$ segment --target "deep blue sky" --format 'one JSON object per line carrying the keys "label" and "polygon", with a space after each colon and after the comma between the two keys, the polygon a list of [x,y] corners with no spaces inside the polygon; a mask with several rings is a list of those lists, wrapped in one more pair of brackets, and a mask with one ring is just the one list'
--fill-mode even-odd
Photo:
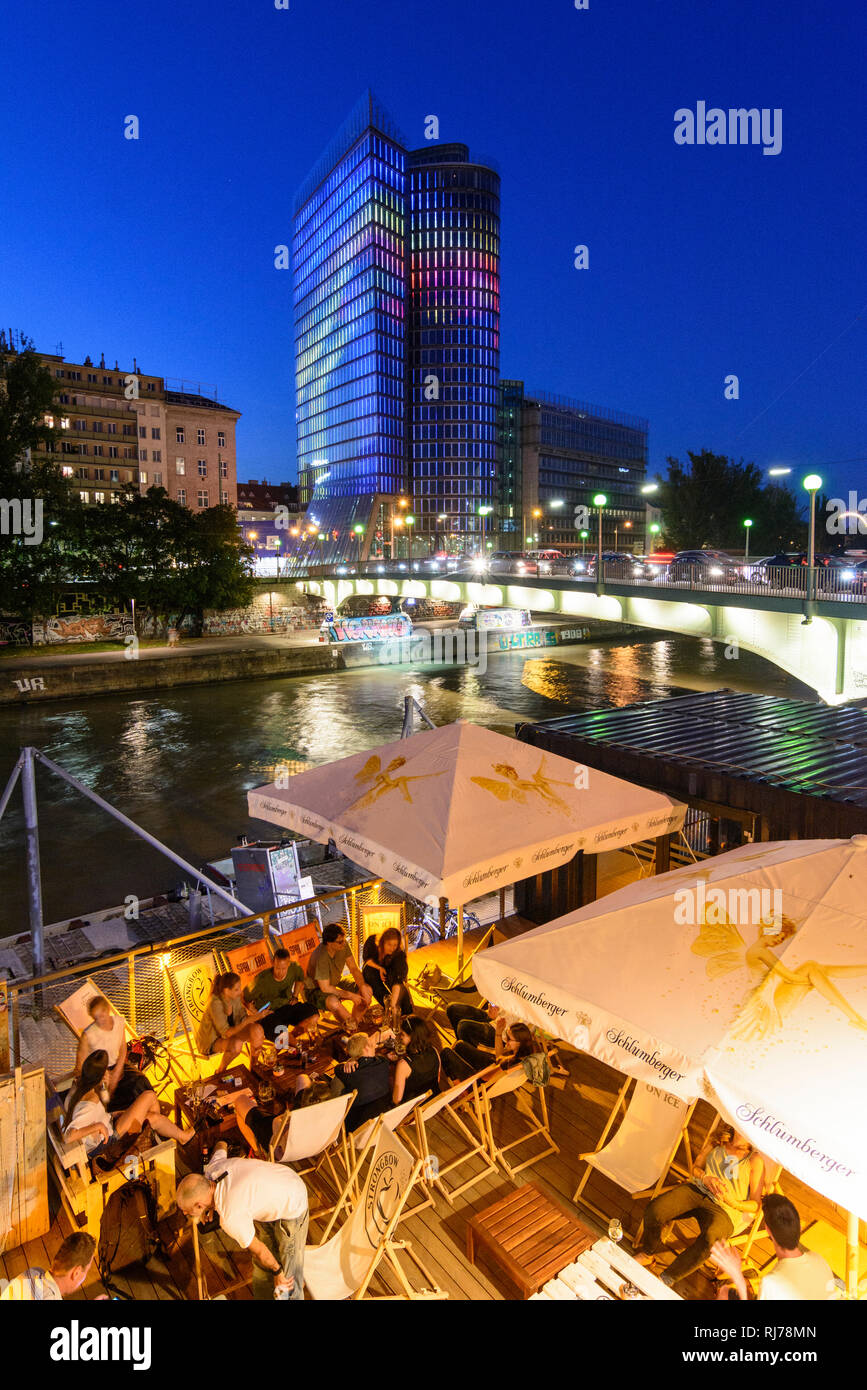
{"label": "deep blue sky", "polygon": [[[150,0],[144,8],[112,3],[13,0],[4,17],[4,82],[0,91],[0,322],[29,331],[40,349],[137,363],[145,371],[218,384],[223,398],[244,413],[238,429],[238,477],[295,477],[290,272],[273,269],[273,246],[291,240],[292,193],[362,90],[371,85],[413,145],[424,144],[423,118],[436,113],[442,141],[460,140],[497,161],[502,175],[502,372],[537,386],[649,417],[651,465],[701,446],[800,471],[819,465],[833,492],[866,484],[864,382],[867,314],[845,331],[864,307],[864,24],[861,5],[731,0],[594,0],[580,12],[568,0],[291,0],[288,13],[263,0]],[[674,111],[696,104],[783,108],[783,153],[764,157],[759,147],[678,147],[673,141]],[[134,112],[142,122],[139,142],[123,139],[123,117]],[[574,270],[572,247],[590,246],[590,271]],[[725,402],[722,379],[739,375],[740,401]]]}

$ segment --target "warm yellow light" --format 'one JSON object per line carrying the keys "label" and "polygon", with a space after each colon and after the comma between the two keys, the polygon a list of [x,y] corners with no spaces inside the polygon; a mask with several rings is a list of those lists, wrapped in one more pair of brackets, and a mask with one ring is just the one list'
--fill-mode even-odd
{"label": "warm yellow light", "polygon": [[248,539],[256,539],[258,532],[250,530],[247,534],[248,534]]}
{"label": "warm yellow light", "polygon": [[167,968],[171,960],[171,952],[164,952],[159,954],[159,960],[164,969]]}
{"label": "warm yellow light", "polygon": [[403,519],[400,517],[395,517],[394,524],[395,528],[399,528],[403,526]]}
{"label": "warm yellow light", "polygon": [[293,536],[299,536],[299,529],[297,526],[290,528],[290,534]]}

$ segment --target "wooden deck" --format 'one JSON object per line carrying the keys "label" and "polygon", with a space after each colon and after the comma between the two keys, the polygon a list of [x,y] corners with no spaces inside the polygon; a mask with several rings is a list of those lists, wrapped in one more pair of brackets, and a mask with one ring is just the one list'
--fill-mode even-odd
{"label": "wooden deck", "polygon": [[[572,1207],[571,1197],[583,1168],[578,1155],[595,1148],[623,1079],[621,1075],[587,1055],[560,1047],[569,1078],[553,1077],[547,1092],[552,1136],[561,1151],[520,1173],[518,1183],[532,1180],[601,1235],[604,1227],[585,1207]],[[399,1236],[410,1241],[423,1259],[432,1277],[452,1300],[514,1300],[516,1293],[500,1271],[483,1263],[472,1267],[465,1258],[467,1218],[505,1195],[514,1184],[504,1172],[482,1180],[452,1205],[437,1195],[435,1206],[400,1223]],[[184,1220],[177,1213],[161,1225],[168,1252],[167,1260],[153,1259],[146,1270],[131,1270],[116,1280],[121,1290],[136,1300],[196,1299],[191,1234]],[[202,1236],[203,1265],[210,1296],[250,1278],[251,1258],[218,1232]],[[785,1173],[781,1189],[796,1203],[804,1223],[821,1220],[836,1251],[832,1263],[839,1274],[846,1223],[845,1214]],[[59,1212],[46,1236],[0,1256],[0,1277],[11,1278],[33,1264],[44,1268],[70,1228],[66,1215]],[[586,1198],[603,1211],[622,1220],[627,1240],[636,1227],[643,1207],[594,1173],[585,1188]],[[447,1128],[436,1122],[429,1129],[430,1150],[444,1163],[455,1150]],[[696,1106],[690,1128],[694,1154],[699,1149],[714,1112],[702,1101]],[[701,1271],[678,1288],[687,1298],[708,1299],[715,1291]],[[515,1099],[510,1097],[498,1119],[506,1139],[516,1135]],[[74,1297],[81,1300],[94,1299],[105,1291],[93,1269],[85,1285]],[[429,947],[424,955],[440,960],[444,968],[451,968],[453,942]],[[767,1242],[756,1241],[749,1262],[758,1267],[772,1254]],[[252,1297],[248,1281],[227,1294],[229,1299],[248,1299]],[[867,1233],[861,1224],[861,1270],[867,1275]],[[377,1278],[370,1289],[373,1294],[396,1291]],[[316,1241],[323,1222],[312,1219],[310,1240]],[[316,1194],[311,1195],[311,1208],[315,1210]],[[56,1196],[49,1194],[56,1210]]]}

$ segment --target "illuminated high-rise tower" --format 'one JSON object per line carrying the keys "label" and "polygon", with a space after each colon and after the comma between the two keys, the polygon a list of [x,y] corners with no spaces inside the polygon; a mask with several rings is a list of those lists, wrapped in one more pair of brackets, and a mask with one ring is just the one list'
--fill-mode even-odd
{"label": "illuminated high-rise tower", "polygon": [[293,250],[296,356],[296,410],[300,496],[323,539],[307,544],[326,560],[387,551],[396,501],[404,493],[415,514],[415,534],[431,542],[451,533],[457,546],[475,550],[494,527],[478,511],[494,502],[499,334],[499,176],[490,168],[471,161],[466,145],[431,146],[411,154],[392,120],[369,91],[359,102],[296,196]]}
{"label": "illuminated high-rise tower", "polygon": [[405,484],[405,201],[406,167],[405,142],[370,91],[358,103],[296,195],[293,248],[296,363],[296,418],[300,498],[324,539],[313,546],[327,559],[350,554],[356,524],[365,527],[364,549],[370,549],[370,524],[378,497],[396,495]]}
{"label": "illuminated high-rise tower", "polygon": [[429,536],[454,536],[462,547],[473,550],[493,544],[494,522],[478,509],[492,506],[497,459],[497,391],[499,379],[499,277],[500,179],[494,169],[470,160],[467,146],[456,144],[417,149],[408,158],[409,292],[407,319],[408,445],[414,504],[419,532]]}

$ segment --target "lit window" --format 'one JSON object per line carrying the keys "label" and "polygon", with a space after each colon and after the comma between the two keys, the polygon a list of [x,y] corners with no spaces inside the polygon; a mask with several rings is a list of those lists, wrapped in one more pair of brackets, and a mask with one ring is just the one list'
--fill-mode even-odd
{"label": "lit window", "polygon": [[148,473],[145,471],[140,471],[139,477],[141,484],[147,485],[148,481]]}
{"label": "lit window", "polygon": [[90,494],[86,491],[80,491],[79,495],[80,499],[83,503],[89,503],[90,499]]}
{"label": "lit window", "polygon": [[105,491],[94,491],[94,501],[97,503],[105,503]]}

